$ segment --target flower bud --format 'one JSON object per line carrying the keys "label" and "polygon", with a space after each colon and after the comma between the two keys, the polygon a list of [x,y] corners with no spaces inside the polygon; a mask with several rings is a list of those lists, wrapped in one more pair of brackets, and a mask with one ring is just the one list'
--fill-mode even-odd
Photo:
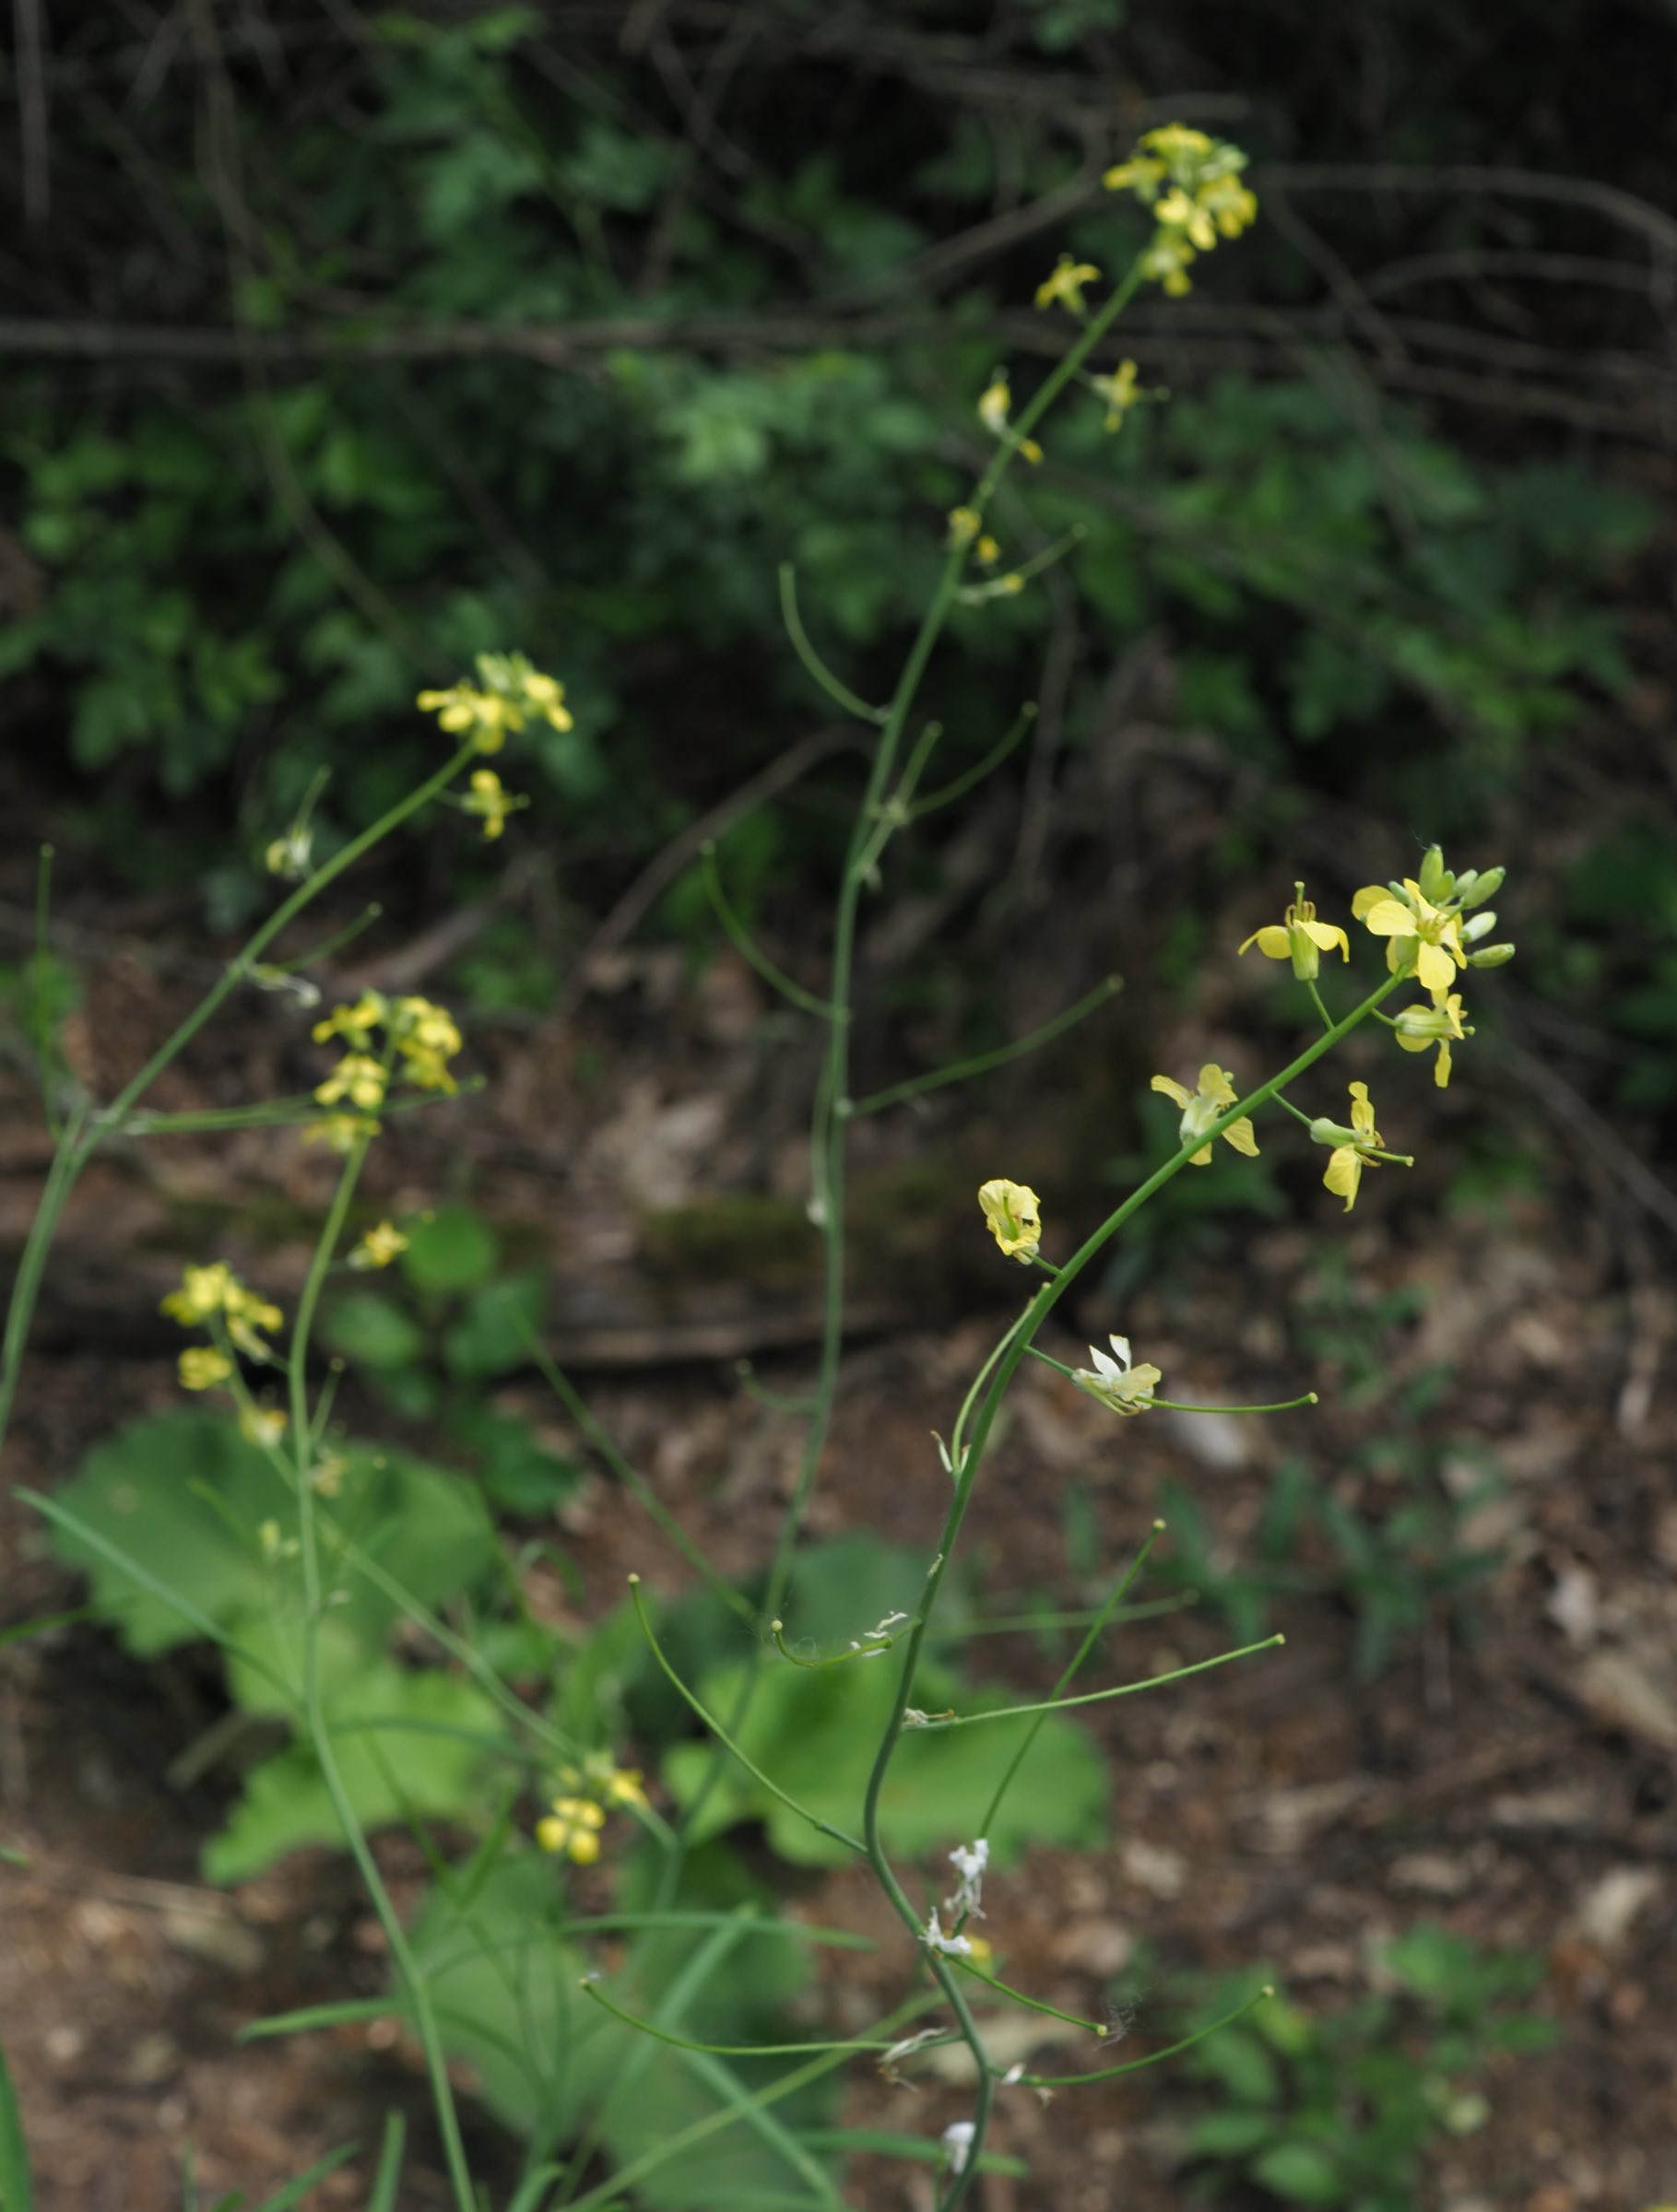
{"label": "flower bud", "polygon": [[1497,918],[1494,910],[1487,910],[1475,915],[1462,925],[1459,934],[1463,944],[1472,943],[1488,935],[1495,926]]}
{"label": "flower bud", "polygon": [[1333,1147],[1356,1145],[1361,1141],[1356,1131],[1336,1124],[1325,1117],[1318,1117],[1309,1124],[1309,1134],[1312,1141]]}
{"label": "flower bud", "polygon": [[1497,866],[1476,875],[1470,891],[1463,894],[1462,904],[1469,906],[1481,906],[1496,895],[1506,877],[1506,866]]}
{"label": "flower bud", "polygon": [[1477,969],[1500,967],[1514,958],[1518,947],[1512,943],[1503,943],[1491,946],[1468,955],[1469,965]]}
{"label": "flower bud", "polygon": [[1455,888],[1454,879],[1445,865],[1441,849],[1436,843],[1428,848],[1422,863],[1418,880],[1423,895],[1435,905],[1450,896]]}

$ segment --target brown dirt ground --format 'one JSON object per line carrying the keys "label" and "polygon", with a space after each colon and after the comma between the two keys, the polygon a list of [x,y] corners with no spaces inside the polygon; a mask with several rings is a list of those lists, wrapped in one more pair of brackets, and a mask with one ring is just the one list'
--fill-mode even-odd
{"label": "brown dirt ground", "polygon": [[[1075,2011],[1140,2000],[1137,2045],[1162,2026],[1158,1985],[1181,1971],[1271,1961],[1303,2005],[1331,2008],[1368,1986],[1370,1946],[1419,1917],[1548,1961],[1538,2006],[1561,2027],[1553,2050],[1493,2069],[1490,2122],[1436,2159],[1424,2203],[1457,2212],[1636,2212],[1677,2199],[1677,1405],[1661,1375],[1674,1312],[1595,1147],[1559,1143],[1543,1194],[1450,1209],[1445,1164],[1380,1177],[1346,1222],[1302,1167],[1281,1223],[1243,1222],[1222,1248],[1186,1248],[1117,1307],[1094,1290],[1075,1305],[1076,1338],[1121,1324],[1188,1396],[1265,1397],[1302,1372],[1325,1405],[1262,1425],[1110,1419],[1043,1369],[1026,1371],[971,1526],[972,1559],[988,1593],[1091,1595],[1068,1571],[1064,1499],[1081,1484],[1107,1562],[1131,1555],[1173,1480],[1189,1488],[1232,1553],[1247,1546],[1278,1460],[1303,1448],[1342,1496],[1378,1515],[1393,1493],[1351,1462],[1402,1380],[1441,1361],[1452,1371],[1427,1431],[1491,1452],[1506,1481],[1474,1534],[1503,1551],[1470,1638],[1440,1625],[1368,1683],[1352,1671],[1352,1614],[1331,1594],[1285,1603],[1287,1647],[1172,1692],[1093,1709],[1087,1722],[1113,1764],[1117,1825],[1104,1853],[1038,1852],[989,1885],[989,1929],[1014,1981]],[[222,1710],[214,1663],[189,1654],[141,1668],[100,1628],[80,1624],[0,1652],[0,1817],[29,1868],[0,1867],[0,2016],[38,2166],[40,2212],[173,2212],[188,2144],[205,2193],[267,2190],[398,2106],[413,2130],[404,2206],[447,2202],[414,2054],[375,2028],[242,2047],[233,2033],[258,2015],[381,1987],[379,1937],[340,1858],[308,1853],[228,1893],[203,1885],[196,1858],[229,1789],[218,1771],[171,1783],[173,1763]],[[557,1336],[623,1448],[724,1567],[763,1558],[797,1441],[796,1424],[740,1392],[730,1355],[758,1353],[767,1382],[794,1391],[809,1370],[797,1302],[644,1284],[644,1212],[740,1182],[798,1189],[797,1084],[764,1063],[755,984],[726,962],[695,986],[654,955],[571,1030],[508,1027],[488,1037],[492,1090],[448,1120],[405,1124],[374,1171],[382,1202],[418,1205],[453,1189],[553,1241]],[[316,1201],[325,1163],[270,1136],[164,1146],[104,1165],[77,1194],[6,1467],[6,1616],[22,1620],[77,1600],[9,1486],[52,1486],[118,1419],[172,1401],[167,1338],[144,1319],[179,1264],[182,1222],[230,1205],[235,1262],[256,1200]],[[924,1300],[911,1269],[862,1321],[810,1526],[928,1544],[947,1491],[929,1442],[1007,1310],[963,1195],[925,1231],[973,1253]],[[1030,2181],[985,2180],[978,2212],[1163,2212],[1185,2200],[1173,2152],[1195,2098],[1161,2072],[1063,2097],[1004,2096],[996,2142],[1030,2160]],[[915,1149],[951,1159],[961,1194],[980,1152],[1064,1193],[1067,1216],[1099,1217],[1088,1125],[1137,1075],[1116,1026],[1049,1075],[863,1133],[862,1169],[883,1176]],[[1358,1403],[1335,1399],[1348,1374],[1305,1345],[1300,1308],[1329,1244],[1360,1287],[1416,1294],[1390,1345],[1390,1386]],[[828,2018],[856,2026],[903,1993],[914,1965],[865,1878],[795,1879],[800,1911],[880,1936],[877,1954],[836,1955]],[[591,1611],[615,1604],[628,1569],[674,1591],[686,1571],[604,1476],[561,1516]],[[297,1024],[265,1002],[245,1009],[158,1098],[171,1105],[298,1087]],[[180,1002],[181,979],[142,957],[108,961],[72,1044],[85,1072],[108,1084]],[[1515,1117],[1518,1086],[1491,1053],[1441,1101],[1414,1063],[1383,1070],[1392,1124],[1438,1155],[1472,1115]],[[965,2106],[959,2084],[894,2088],[857,2072],[847,2120],[935,2135]],[[0,1241],[16,1246],[43,1157],[20,1076],[8,1074]],[[1128,1677],[1213,1653],[1229,1639],[1199,1611],[1129,1628],[1116,1651]],[[1233,1052],[1248,1001],[1151,1014],[1168,1067]],[[927,2174],[859,2161],[849,2196],[877,2212],[930,2212]],[[986,1670],[1038,1694],[1053,1666],[1026,1637],[994,1640]],[[473,2154],[497,2186],[513,2168],[490,2124],[473,2122]],[[320,2208],[362,2201],[364,2158],[315,2192]],[[283,1237],[259,1256],[263,1282],[282,1291],[301,1249]],[[422,1871],[405,1838],[380,1846],[400,1897]]]}

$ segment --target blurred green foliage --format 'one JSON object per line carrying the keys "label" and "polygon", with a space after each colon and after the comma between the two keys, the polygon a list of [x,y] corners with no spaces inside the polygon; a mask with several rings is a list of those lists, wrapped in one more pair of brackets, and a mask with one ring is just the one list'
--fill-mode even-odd
{"label": "blurred green foliage", "polygon": [[[1353,2207],[1355,2212],[1415,2212],[1423,2201],[1426,2153],[1444,2138],[1472,2133],[1489,2117],[1490,2104],[1470,2081],[1496,2054],[1541,2051],[1558,2032],[1553,2023],[1520,2006],[1543,1979],[1541,1959],[1519,1953],[1492,1954],[1446,1929],[1422,1923],[1379,1948],[1375,1962],[1381,1991],[1332,2013],[1313,2015],[1279,1997],[1261,2002],[1246,2019],[1213,2035],[1185,2059],[1185,2070],[1217,2089],[1221,2102],[1190,2128],[1187,2149],[1199,2170],[1188,2186],[1192,2202],[1246,2205],[1253,2186],[1266,2204]],[[1220,2017],[1267,1983],[1263,1969],[1222,1982],[1191,2012],[1190,2028]]]}

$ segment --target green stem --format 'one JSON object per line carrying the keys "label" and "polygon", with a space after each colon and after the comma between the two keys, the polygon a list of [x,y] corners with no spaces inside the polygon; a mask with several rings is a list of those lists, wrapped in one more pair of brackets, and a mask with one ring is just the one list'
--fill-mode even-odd
{"label": "green stem", "polygon": [[4,1444],[39,1287],[65,1203],[91,1147],[81,1143],[90,1111],[89,1100],[77,1100],[61,1132],[35,1215],[27,1236],[8,1303],[3,1339],[0,1343],[0,1445]]}
{"label": "green stem", "polygon": [[908,807],[908,818],[915,821],[958,800],[985,781],[1016,748],[1033,724],[1039,709],[1035,702],[1027,702],[1001,739],[974,765]]}
{"label": "green stem", "polygon": [[721,2045],[679,2035],[654,2021],[631,2013],[608,1997],[593,1976],[584,1976],[578,1985],[594,2003],[640,2032],[673,2046],[714,2056],[760,2058],[814,2055],[818,2053],[888,2050],[893,2047],[892,2041],[866,2039],[844,2039],[785,2044]]}
{"label": "green stem", "polygon": [[701,847],[700,863],[703,884],[717,918],[729,939],[751,967],[793,1005],[823,1019],[833,1018],[833,1006],[785,974],[759,947],[735,913],[721,886],[714,841],[708,841]]}
{"label": "green stem", "polygon": [[962,1958],[957,1962],[960,1971],[966,1976],[983,1983],[1022,2007],[1055,2018],[1081,2029],[1098,2037],[1104,2037],[1108,2030],[1101,2024],[1073,2014],[1033,1997],[973,1964],[970,1959]]}
{"label": "green stem", "polygon": [[1122,978],[1109,976],[1096,988],[1043,1025],[1009,1044],[902,1083],[850,1104],[849,1112],[857,1116],[871,1113],[943,1086],[970,1078],[1029,1053],[1082,1020],[1122,989]]}
{"label": "green stem", "polygon": [[49,930],[51,883],[54,849],[50,842],[40,847],[37,882],[34,976],[37,1061],[43,1115],[55,1142],[62,1132],[53,1093],[54,1054],[49,982],[50,936]]}
{"label": "green stem", "polygon": [[1285,1644],[1285,1636],[1279,1634],[1152,1677],[1069,1698],[1055,1696],[1046,1700],[1000,1708],[986,1712],[916,1722],[905,1732],[916,1735],[945,1732],[951,1729],[1015,1720],[1107,1701],[1149,1690],[1211,1670],[1236,1660]]}
{"label": "green stem", "polygon": [[804,667],[820,688],[849,712],[868,724],[881,724],[887,718],[887,711],[869,705],[832,673],[820,659],[804,628],[797,599],[796,574],[791,563],[781,563],[778,573],[782,614],[788,638]]}
{"label": "green stem", "polygon": [[303,1702],[310,1739],[327,1793],[406,1988],[421,2045],[457,2212],[477,2212],[477,2202],[430,1991],[382,1877],[339,1770],[325,1711],[319,1651],[323,1594],[312,1475],[313,1432],[307,1393],[307,1351],[315,1312],[371,1138],[360,1135],[347,1158],[305,1279],[291,1339],[289,1389],[300,1538],[305,1605]]}
{"label": "green stem", "polygon": [[1246,2017],[1261,2003],[1274,1996],[1273,1988],[1267,1986],[1231,2012],[1183,2039],[1140,2059],[1088,2073],[1066,2077],[1022,2075],[1017,2078],[1022,2086],[1049,2089],[1097,2082],[1144,2069],[1192,2048]]}

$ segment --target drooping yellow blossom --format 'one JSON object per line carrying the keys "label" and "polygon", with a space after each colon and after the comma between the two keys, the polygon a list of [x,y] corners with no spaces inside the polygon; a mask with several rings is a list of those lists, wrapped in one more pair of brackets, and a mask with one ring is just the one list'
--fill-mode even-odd
{"label": "drooping yellow blossom", "polygon": [[997,370],[977,405],[977,412],[981,421],[998,438],[1014,444],[1026,461],[1034,465],[1042,461],[1042,450],[1034,440],[1017,438],[1008,426],[1012,394],[1004,371]]}
{"label": "drooping yellow blossom", "polygon": [[1061,254],[1055,269],[1038,287],[1034,296],[1036,308],[1040,311],[1057,304],[1064,304],[1074,313],[1081,315],[1086,312],[1082,290],[1087,284],[1099,280],[1101,271],[1092,265],[1076,262],[1069,254]]}
{"label": "drooping yellow blossom", "polygon": [[493,770],[483,769],[475,771],[470,778],[470,794],[459,802],[463,811],[482,817],[484,824],[483,835],[486,841],[496,840],[502,834],[508,814],[527,803],[522,795],[507,792]]}
{"label": "drooping yellow blossom", "polygon": [[986,1182],[978,1192],[978,1201],[991,1231],[1003,1254],[1027,1265],[1035,1259],[1041,1245],[1040,1201],[1033,1190],[1002,1177]]}
{"label": "drooping yellow blossom", "polygon": [[1353,1207],[1364,1166],[1379,1164],[1371,1155],[1383,1147],[1383,1140],[1375,1124],[1375,1112],[1365,1083],[1355,1081],[1348,1086],[1352,1101],[1350,1128],[1320,1117],[1309,1124],[1312,1140],[1334,1147],[1322,1180],[1327,1189],[1344,1198],[1347,1213]]}
{"label": "drooping yellow blossom", "polygon": [[386,1073],[380,1062],[364,1053],[351,1053],[343,1057],[330,1076],[315,1088],[313,1096],[320,1104],[330,1106],[346,1098],[356,1109],[365,1112],[382,1105],[386,1088]]}
{"label": "drooping yellow blossom", "polygon": [[1394,1035],[1399,1045],[1409,1052],[1424,1052],[1435,1042],[1437,1049],[1434,1079],[1438,1088],[1447,1087],[1451,1071],[1451,1043],[1472,1032],[1464,1026],[1462,1000],[1459,994],[1438,993],[1431,1006],[1407,1006],[1394,1018]]}
{"label": "drooping yellow blossom", "polygon": [[271,1449],[277,1446],[282,1439],[288,1424],[288,1415],[277,1408],[245,1405],[240,1409],[239,1423],[242,1435],[249,1441],[260,1447]]}
{"label": "drooping yellow blossom", "polygon": [[[183,1272],[182,1288],[161,1300],[160,1311],[184,1327],[205,1326],[220,1317],[233,1344],[252,1359],[265,1362],[272,1358],[272,1348],[257,1332],[277,1332],[284,1324],[280,1309],[254,1293],[221,1262],[204,1266],[188,1266]],[[208,1387],[207,1382],[188,1384],[195,1388]],[[225,1362],[221,1372],[231,1371]]]}
{"label": "drooping yellow blossom", "polygon": [[232,1363],[226,1354],[216,1347],[192,1347],[179,1354],[178,1365],[179,1378],[183,1387],[193,1391],[207,1390],[225,1381],[232,1372]]}
{"label": "drooping yellow blossom", "polygon": [[409,1245],[409,1239],[386,1218],[366,1231],[348,1256],[348,1265],[353,1268],[367,1270],[385,1267]]}
{"label": "drooping yellow blossom", "polygon": [[1142,395],[1137,386],[1138,366],[1134,359],[1125,359],[1111,376],[1095,375],[1090,378],[1091,385],[1106,400],[1107,411],[1104,427],[1108,432],[1121,429],[1125,416]]}
{"label": "drooping yellow blossom", "polygon": [[1162,1379],[1162,1371],[1151,1363],[1133,1364],[1129,1339],[1115,1334],[1109,1336],[1110,1355],[1091,1345],[1092,1368],[1074,1371],[1073,1379],[1078,1385],[1118,1415],[1130,1416],[1145,1410],[1152,1404],[1152,1394]]}
{"label": "drooping yellow blossom", "polygon": [[315,1042],[325,1042],[341,1036],[350,1047],[359,1052],[366,1052],[371,1045],[373,1030],[385,1020],[388,1004],[381,994],[369,990],[353,1006],[341,1004],[329,1015],[313,1025],[312,1034]]}
{"label": "drooping yellow blossom", "polygon": [[1315,904],[1305,900],[1303,882],[1295,882],[1295,900],[1286,907],[1281,924],[1267,925],[1255,932],[1238,948],[1241,955],[1255,943],[1265,957],[1276,960],[1291,959],[1296,978],[1312,982],[1319,972],[1319,951],[1338,948],[1344,959],[1349,960],[1349,942],[1343,928],[1317,921]]}
{"label": "drooping yellow blossom", "polygon": [[304,1144],[324,1143],[339,1155],[347,1155],[360,1138],[376,1136],[382,1125],[374,1119],[367,1116],[346,1113],[332,1113],[308,1124],[301,1132]]}
{"label": "drooping yellow blossom", "polygon": [[554,1798],[550,1814],[537,1823],[536,1837],[541,1850],[567,1855],[577,1865],[591,1865],[598,1859],[601,1848],[598,1832],[605,1825],[606,1814],[600,1806],[589,1799],[563,1796]]}
{"label": "drooping yellow blossom", "polygon": [[1373,935],[1388,938],[1387,965],[1392,974],[1415,974],[1424,989],[1435,994],[1447,992],[1459,970],[1468,964],[1461,942],[1460,912],[1433,904],[1415,879],[1405,878],[1400,887],[1366,886],[1357,891],[1352,901],[1352,912]]}
{"label": "drooping yellow blossom", "polygon": [[[1197,1090],[1192,1093],[1167,1076],[1154,1075],[1150,1088],[1169,1097],[1183,1109],[1179,1131],[1185,1142],[1202,1135],[1237,1099],[1229,1073],[1215,1064],[1206,1064],[1199,1072]],[[1241,1116],[1220,1133],[1234,1148],[1247,1156],[1256,1156],[1259,1149],[1250,1117]],[[1210,1163],[1212,1150],[1209,1142],[1190,1156],[1188,1164],[1199,1167]]]}
{"label": "drooping yellow blossom", "polygon": [[446,1009],[419,996],[407,996],[396,1002],[388,1025],[407,1078],[421,1088],[453,1092],[457,1086],[445,1063],[462,1048],[461,1031]]}
{"label": "drooping yellow blossom", "polygon": [[561,733],[573,727],[573,719],[564,705],[564,688],[556,679],[535,669],[523,654],[478,654],[476,659],[478,684],[460,681],[446,688],[421,692],[416,701],[422,711],[437,712],[441,728],[453,735],[470,735],[477,750],[489,755],[499,751],[509,735],[518,733],[530,719],[544,720]]}

